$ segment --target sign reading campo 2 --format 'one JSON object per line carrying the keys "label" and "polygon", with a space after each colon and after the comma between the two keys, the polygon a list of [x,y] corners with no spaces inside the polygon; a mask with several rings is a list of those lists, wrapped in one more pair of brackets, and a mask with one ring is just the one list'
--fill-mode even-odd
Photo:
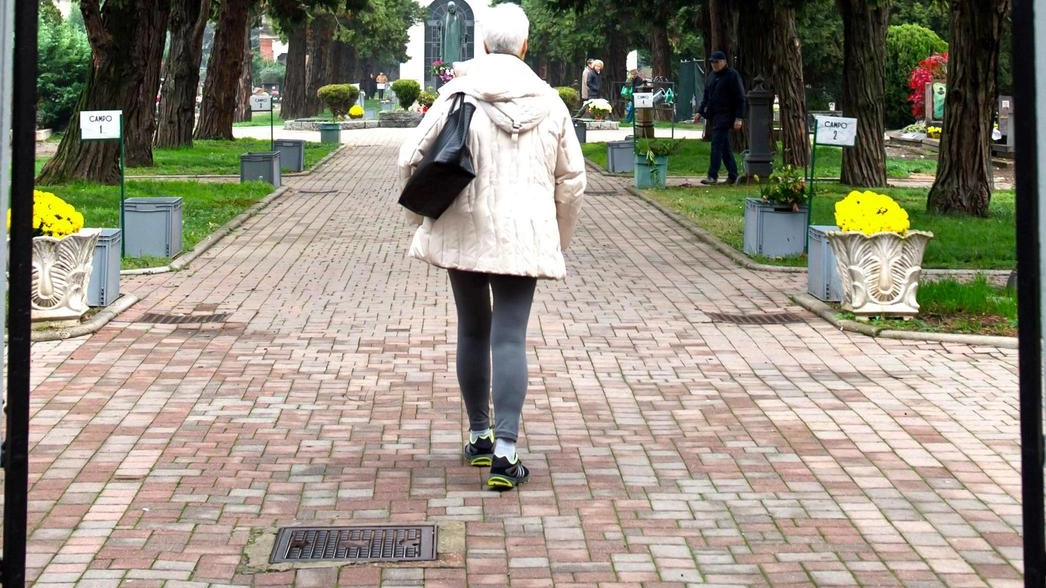
{"label": "sign reading campo 2", "polygon": [[254,95],[251,95],[249,99],[252,111],[267,111],[272,109],[271,96],[267,94],[258,94]]}
{"label": "sign reading campo 2", "polygon": [[857,118],[817,116],[816,119],[816,126],[815,143],[825,145],[852,146],[855,144],[855,140],[857,128]]}
{"label": "sign reading campo 2", "polygon": [[80,117],[81,139],[88,140],[121,139],[121,110],[107,110],[105,111],[80,111]]}

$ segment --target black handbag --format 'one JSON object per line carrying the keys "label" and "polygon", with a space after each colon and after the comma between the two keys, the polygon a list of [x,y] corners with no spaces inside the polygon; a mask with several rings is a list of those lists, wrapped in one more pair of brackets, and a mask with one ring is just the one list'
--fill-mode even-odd
{"label": "black handbag", "polygon": [[470,122],[475,110],[475,105],[464,101],[464,93],[456,93],[446,121],[436,140],[406,183],[399,198],[399,204],[418,214],[435,219],[445,211],[476,175],[467,141]]}

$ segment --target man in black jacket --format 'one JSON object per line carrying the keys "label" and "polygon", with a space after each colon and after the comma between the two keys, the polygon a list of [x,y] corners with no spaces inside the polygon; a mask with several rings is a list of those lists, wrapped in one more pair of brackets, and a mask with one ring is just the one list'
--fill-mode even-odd
{"label": "man in black jacket", "polygon": [[738,130],[742,128],[745,104],[745,93],[739,73],[726,64],[726,55],[721,51],[714,51],[708,59],[713,72],[707,77],[702,100],[694,121],[699,121],[702,117],[706,119],[711,138],[711,150],[710,165],[707,177],[700,181],[704,184],[717,184],[720,163],[725,163],[728,175],[727,184],[734,184],[738,178],[738,173],[730,142],[730,129]]}

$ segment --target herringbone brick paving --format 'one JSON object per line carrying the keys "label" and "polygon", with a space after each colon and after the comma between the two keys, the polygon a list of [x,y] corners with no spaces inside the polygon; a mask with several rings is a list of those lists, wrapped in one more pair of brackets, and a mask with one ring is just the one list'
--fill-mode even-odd
{"label": "herringbone brick paving", "polygon": [[[292,188],[181,272],[123,278],[122,289],[143,299],[93,336],[33,345],[29,576],[37,586],[111,587],[334,586],[1021,586],[1020,490],[1016,351],[967,344],[881,340],[837,330],[790,302],[786,294],[806,290],[803,274],[762,273],[736,266],[663,214],[624,190],[624,180],[593,173],[565,282],[540,282],[529,331],[530,383],[520,451],[534,476],[521,490],[500,494],[483,490],[483,470],[461,464],[464,418],[453,375],[455,321],[445,273],[405,256],[411,233],[394,201],[398,183],[394,160],[403,132],[381,129],[343,133],[350,144],[319,171],[283,180]],[[436,523],[441,531],[441,560],[431,565],[269,566],[267,549],[278,526]],[[772,325],[740,325],[710,318],[709,313],[744,314],[794,312],[801,321]],[[144,323],[147,313],[198,315],[193,324]]]}

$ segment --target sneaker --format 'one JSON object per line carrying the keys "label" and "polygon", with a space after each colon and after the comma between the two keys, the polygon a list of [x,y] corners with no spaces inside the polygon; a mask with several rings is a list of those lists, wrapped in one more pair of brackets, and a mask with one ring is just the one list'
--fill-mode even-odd
{"label": "sneaker", "polygon": [[493,434],[489,434],[478,439],[475,443],[469,442],[464,446],[463,455],[469,465],[482,467],[491,466],[493,457],[493,453],[494,441]]}
{"label": "sneaker", "polygon": [[521,484],[525,483],[529,477],[529,471],[521,462],[517,456],[511,462],[508,457],[496,456],[492,460],[490,476],[487,481],[488,487],[494,490],[501,491],[510,490]]}
{"label": "sneaker", "polygon": [[715,178],[707,177],[700,180],[700,183],[707,185],[714,185],[718,183],[718,180]]}

